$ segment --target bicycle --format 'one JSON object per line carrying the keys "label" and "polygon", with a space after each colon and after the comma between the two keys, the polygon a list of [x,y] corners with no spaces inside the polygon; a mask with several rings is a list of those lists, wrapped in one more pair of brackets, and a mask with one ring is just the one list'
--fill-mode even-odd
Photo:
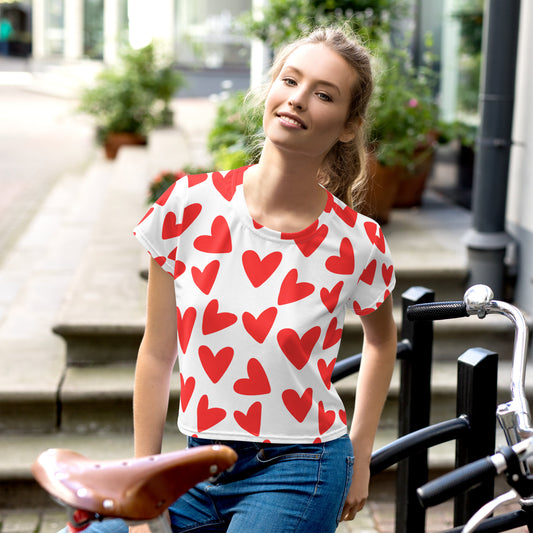
{"label": "bicycle", "polygon": [[236,452],[223,444],[199,447],[128,460],[94,461],[73,451],[65,449],[50,449],[40,454],[32,466],[32,472],[37,482],[59,503],[67,509],[68,519],[67,530],[73,533],[84,530],[93,522],[113,518],[121,518],[130,524],[147,523],[152,533],[172,533],[169,523],[164,514],[167,508],[182,495],[198,483],[216,475],[232,466],[238,458]]}
{"label": "bicycle", "polygon": [[[419,487],[417,491],[420,502],[426,508],[439,504],[474,486],[492,479],[497,475],[506,472],[508,484],[512,487],[510,491],[489,501],[478,510],[465,525],[448,531],[447,533],[470,533],[474,531],[499,532],[526,525],[529,531],[533,533],[533,476],[530,472],[527,460],[533,453],[533,431],[528,403],[525,394],[525,381],[528,340],[528,328],[523,315],[515,306],[493,299],[492,291],[487,286],[473,286],[465,295],[464,302],[440,302],[413,306],[408,312],[410,318],[432,320],[477,314],[481,319],[491,313],[502,314],[511,320],[515,328],[515,338],[513,351],[511,375],[511,400],[498,406],[496,414],[507,443],[501,450],[490,456],[470,463]],[[520,503],[520,510],[495,517],[488,518],[498,507],[512,502]]]}

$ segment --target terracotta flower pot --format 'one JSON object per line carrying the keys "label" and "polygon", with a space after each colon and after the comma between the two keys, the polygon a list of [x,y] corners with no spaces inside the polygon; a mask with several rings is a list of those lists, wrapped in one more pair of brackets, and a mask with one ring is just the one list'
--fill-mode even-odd
{"label": "terracotta flower pot", "polygon": [[427,145],[416,150],[412,159],[415,163],[414,168],[410,169],[405,166],[398,165],[392,166],[384,166],[378,162],[373,151],[368,154],[367,169],[369,179],[367,195],[365,202],[367,207],[365,213],[382,224],[389,222],[390,212],[393,207],[404,208],[413,207],[421,205],[424,190],[433,166],[435,151],[434,144],[431,140]]}
{"label": "terracotta flower pot", "polygon": [[369,179],[364,203],[365,207],[361,211],[381,224],[386,224],[389,220],[390,212],[394,203],[397,194],[399,183],[402,178],[403,168],[396,166],[385,166],[379,163],[373,153],[369,153],[367,161],[367,170]]}
{"label": "terracotta flower pot", "polygon": [[147,137],[143,135],[133,133],[121,132],[112,132],[107,135],[104,145],[105,153],[107,159],[111,160],[115,159],[121,146],[130,145],[143,146],[147,144]]}
{"label": "terracotta flower pot", "polygon": [[428,178],[431,173],[433,167],[435,152],[433,145],[418,149],[412,158],[416,161],[415,168],[411,170],[405,169],[403,178],[399,184],[396,198],[392,207],[406,208],[411,207],[420,206],[422,202],[422,197],[426,184]]}

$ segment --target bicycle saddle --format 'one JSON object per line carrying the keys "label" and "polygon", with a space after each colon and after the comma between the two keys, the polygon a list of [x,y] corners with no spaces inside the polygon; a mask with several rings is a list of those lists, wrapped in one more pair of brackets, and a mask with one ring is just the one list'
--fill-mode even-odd
{"label": "bicycle saddle", "polygon": [[51,449],[42,453],[32,465],[32,473],[39,484],[55,498],[73,508],[90,512],[106,518],[122,518],[126,520],[150,520],[158,516],[185,492],[198,483],[230,467],[237,460],[237,455],[230,447],[214,445],[199,447],[140,458],[97,462],[70,450],[62,449]]}

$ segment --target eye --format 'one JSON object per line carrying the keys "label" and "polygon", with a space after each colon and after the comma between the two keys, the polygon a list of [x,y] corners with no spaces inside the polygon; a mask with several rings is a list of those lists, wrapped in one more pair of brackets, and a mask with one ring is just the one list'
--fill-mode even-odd
{"label": "eye", "polygon": [[331,102],[333,101],[331,97],[326,93],[322,92],[318,92],[317,94],[318,98],[326,102]]}
{"label": "eye", "polygon": [[297,84],[295,80],[291,78],[287,77],[285,79],[284,77],[282,81],[287,85],[290,86],[296,86]]}

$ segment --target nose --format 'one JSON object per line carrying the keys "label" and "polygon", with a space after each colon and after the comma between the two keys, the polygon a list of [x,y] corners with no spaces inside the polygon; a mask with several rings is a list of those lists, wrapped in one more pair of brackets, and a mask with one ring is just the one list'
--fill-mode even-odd
{"label": "nose", "polygon": [[305,109],[307,96],[306,90],[302,87],[298,87],[298,89],[295,89],[290,96],[288,103],[290,107],[300,111]]}
{"label": "nose", "polygon": [[295,97],[293,98],[291,98],[288,103],[289,105],[290,106],[298,110],[302,110],[303,109],[303,105],[299,99]]}

